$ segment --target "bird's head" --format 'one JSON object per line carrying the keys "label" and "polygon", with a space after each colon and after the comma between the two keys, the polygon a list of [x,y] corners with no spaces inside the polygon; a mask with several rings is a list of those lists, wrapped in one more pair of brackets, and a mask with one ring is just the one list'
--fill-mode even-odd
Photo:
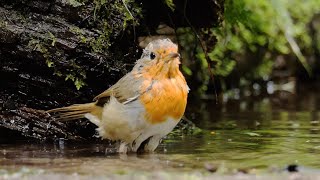
{"label": "bird's head", "polygon": [[160,40],[155,40],[149,43],[143,51],[143,53],[141,57],[137,62],[135,66],[136,69],[143,73],[149,74],[150,76],[154,76],[154,78],[158,78],[162,77],[162,78],[175,76],[177,74],[175,73],[180,73],[179,69],[180,59],[180,55],[178,52],[178,46],[175,44],[169,39],[158,39]]}

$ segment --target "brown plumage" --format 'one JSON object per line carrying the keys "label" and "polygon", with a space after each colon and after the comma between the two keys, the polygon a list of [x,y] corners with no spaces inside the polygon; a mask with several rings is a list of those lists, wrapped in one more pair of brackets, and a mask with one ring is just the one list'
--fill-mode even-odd
{"label": "brown plumage", "polygon": [[102,108],[102,107],[96,105],[95,101],[94,103],[79,104],[75,104],[67,107],[58,108],[46,111],[47,112],[51,114],[56,120],[61,121],[78,120],[76,119],[86,118],[83,116],[87,113],[93,113],[93,111],[96,115],[101,116]]}

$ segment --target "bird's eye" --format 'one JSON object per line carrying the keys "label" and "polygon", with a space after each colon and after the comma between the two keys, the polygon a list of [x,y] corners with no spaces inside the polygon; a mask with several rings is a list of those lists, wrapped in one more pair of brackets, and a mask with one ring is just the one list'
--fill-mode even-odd
{"label": "bird's eye", "polygon": [[150,59],[152,60],[156,58],[156,57],[155,53],[151,52],[150,55]]}

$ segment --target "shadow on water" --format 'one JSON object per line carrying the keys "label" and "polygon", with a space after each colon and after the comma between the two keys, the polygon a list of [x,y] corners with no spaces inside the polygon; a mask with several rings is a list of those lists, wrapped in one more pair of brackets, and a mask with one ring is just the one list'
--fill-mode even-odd
{"label": "shadow on water", "polygon": [[23,167],[44,169],[53,172],[61,172],[85,174],[123,173],[130,171],[152,171],[156,170],[177,171],[204,170],[207,163],[220,167],[237,168],[266,169],[272,167],[284,167],[289,164],[297,164],[313,168],[320,168],[320,121],[320,95],[316,92],[309,91],[300,96],[284,92],[276,92],[270,96],[238,99],[234,98],[225,99],[217,104],[211,101],[190,101],[185,115],[194,122],[196,126],[202,129],[201,133],[189,135],[168,136],[154,154],[126,155],[115,154],[109,144],[97,144],[93,143],[79,144],[70,143],[62,139],[52,144],[32,144],[25,142],[10,144],[0,144],[0,169],[15,171]]}

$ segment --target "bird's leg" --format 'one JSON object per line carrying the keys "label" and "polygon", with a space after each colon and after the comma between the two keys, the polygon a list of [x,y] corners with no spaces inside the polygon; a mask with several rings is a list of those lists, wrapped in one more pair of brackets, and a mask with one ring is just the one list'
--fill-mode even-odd
{"label": "bird's leg", "polygon": [[162,137],[160,135],[156,135],[150,138],[148,143],[146,144],[144,148],[145,152],[152,152],[156,149],[160,142]]}
{"label": "bird's leg", "polygon": [[121,142],[119,147],[118,150],[119,153],[123,153],[125,154],[131,149],[128,147],[129,143],[125,142]]}
{"label": "bird's leg", "polygon": [[151,136],[148,134],[142,134],[144,133],[141,134],[133,141],[132,146],[132,150],[133,152],[137,152],[137,151],[142,143],[143,142]]}

